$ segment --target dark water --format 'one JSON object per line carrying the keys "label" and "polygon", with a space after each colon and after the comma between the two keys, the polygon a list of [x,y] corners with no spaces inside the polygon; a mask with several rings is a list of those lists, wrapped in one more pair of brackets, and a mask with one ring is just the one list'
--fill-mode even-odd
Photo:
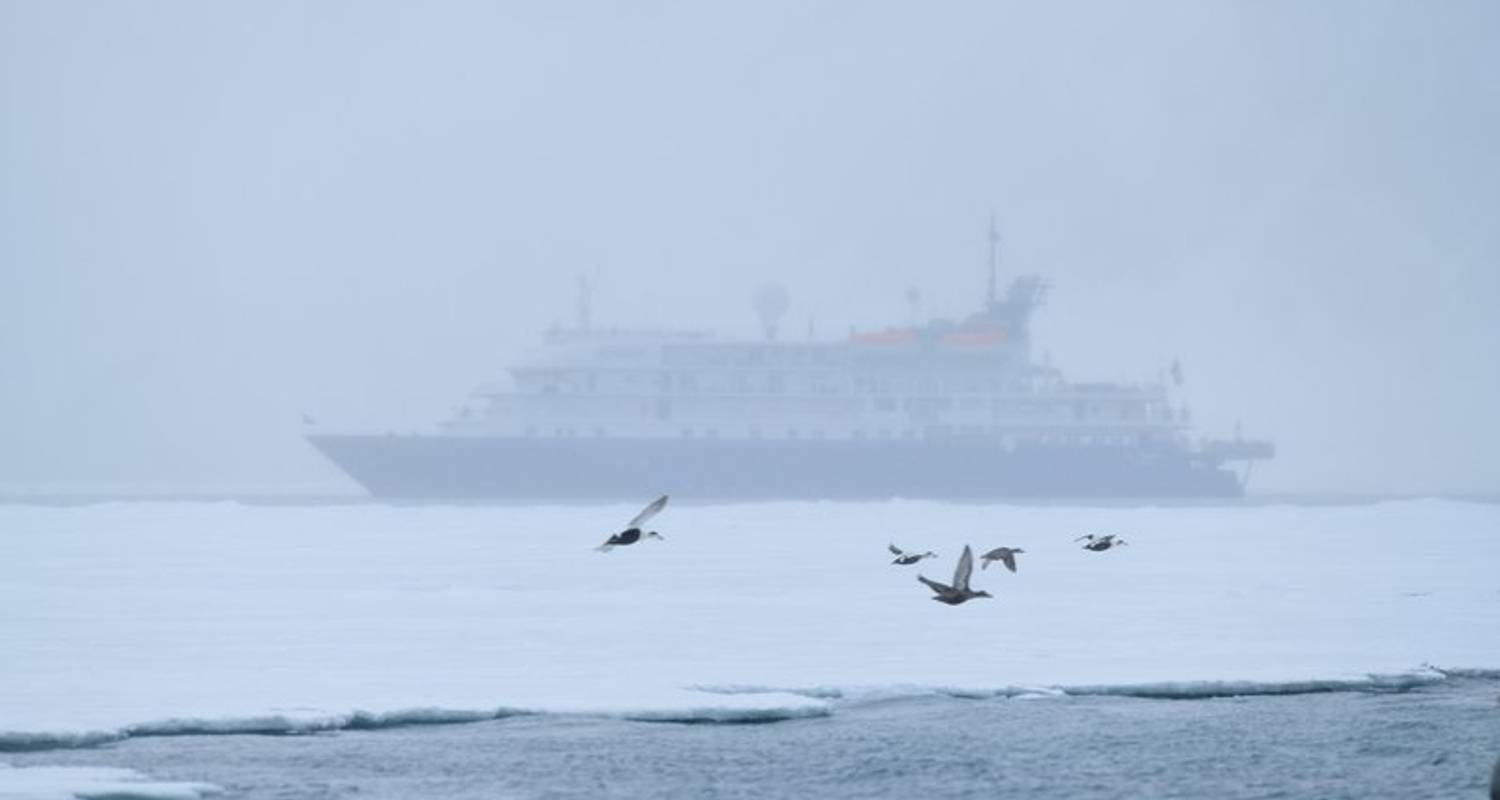
{"label": "dark water", "polygon": [[1500,682],[1451,681],[1402,693],[1341,693],[1192,700],[1159,700],[1115,697],[973,700],[934,698],[843,707],[832,717],[753,725],[689,725],[552,717],[521,717],[482,723],[298,736],[189,736],[137,739],[88,750],[4,754],[11,765],[74,764],[130,767],[162,779],[208,781],[227,788],[227,797],[290,800],[321,798],[972,798],[1486,798],[1492,766],[1500,752]]}

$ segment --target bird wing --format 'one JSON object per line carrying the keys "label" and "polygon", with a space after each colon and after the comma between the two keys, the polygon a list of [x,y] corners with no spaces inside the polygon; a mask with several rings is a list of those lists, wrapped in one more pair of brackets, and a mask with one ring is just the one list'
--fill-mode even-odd
{"label": "bird wing", "polygon": [[973,567],[973,557],[971,549],[967,544],[960,558],[954,574],[953,587],[960,591],[967,591]]}
{"label": "bird wing", "polygon": [[897,547],[893,544],[889,544],[888,548],[890,552],[897,556],[903,555],[903,551]]}
{"label": "bird wing", "polygon": [[952,587],[933,581],[918,574],[917,579],[921,582],[929,587],[933,591],[939,594],[945,594],[952,591]]}
{"label": "bird wing", "polygon": [[1085,534],[1085,535],[1075,538],[1074,542],[1075,541],[1093,540],[1094,536],[1091,534]]}
{"label": "bird wing", "polygon": [[1012,572],[1016,572],[1016,563],[1013,551],[1005,548],[999,557],[1008,570]]}
{"label": "bird wing", "polygon": [[668,500],[668,495],[663,495],[648,505],[628,523],[627,528],[635,528],[640,526],[653,517],[664,508]]}

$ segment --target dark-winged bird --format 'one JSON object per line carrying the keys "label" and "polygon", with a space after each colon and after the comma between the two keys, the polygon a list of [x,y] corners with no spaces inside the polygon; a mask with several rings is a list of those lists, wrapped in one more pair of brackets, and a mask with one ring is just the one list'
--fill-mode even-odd
{"label": "dark-winged bird", "polygon": [[999,547],[985,553],[981,557],[981,568],[985,570],[992,561],[1001,561],[1010,572],[1017,572],[1015,556],[1025,552],[1022,548]]}
{"label": "dark-winged bird", "polygon": [[644,538],[665,539],[654,531],[643,532],[641,526],[664,508],[668,500],[668,495],[663,495],[647,506],[629,522],[626,529],[609,537],[607,541],[596,549],[601,552],[607,552],[614,547],[634,544]]}
{"label": "dark-winged bird", "polygon": [[973,564],[972,548],[966,545],[955,570],[952,585],[946,585],[918,576],[918,580],[935,592],[934,600],[951,605],[957,605],[978,597],[993,597],[988,592],[972,590],[969,585]]}
{"label": "dark-winged bird", "polygon": [[896,557],[891,563],[894,565],[910,565],[915,564],[925,558],[937,557],[937,554],[929,551],[920,554],[912,553],[907,553],[898,548],[893,544],[889,544],[888,548]]}

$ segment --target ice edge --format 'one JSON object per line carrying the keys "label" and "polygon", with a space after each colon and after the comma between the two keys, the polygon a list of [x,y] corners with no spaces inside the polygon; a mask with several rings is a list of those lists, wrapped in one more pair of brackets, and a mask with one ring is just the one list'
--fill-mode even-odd
{"label": "ice edge", "polygon": [[264,715],[224,719],[169,718],[130,725],[117,730],[58,731],[0,731],[0,752],[88,748],[138,737],[202,735],[303,735],[346,730],[368,730],[421,725],[461,724],[525,716],[617,719],[640,722],[692,724],[761,724],[828,716],[838,707],[874,702],[934,697],[977,700],[1053,696],[1116,696],[1149,699],[1198,699],[1345,692],[1383,693],[1408,691],[1456,679],[1500,680],[1500,668],[1441,668],[1424,664],[1422,669],[1403,673],[1282,681],[1226,680],[1169,681],[1123,684],[970,687],[911,684],[872,686],[791,688],[741,684],[701,685],[688,688],[709,695],[794,695],[819,702],[797,705],[778,704],[759,707],[728,707],[709,704],[684,708],[558,711],[541,708],[508,707],[486,710],[414,708],[382,712],[359,711],[319,715]]}
{"label": "ice edge", "polygon": [[700,707],[651,709],[563,711],[532,708],[506,708],[486,710],[419,708],[380,712],[357,711],[337,714],[287,716],[274,714],[232,718],[168,718],[130,725],[116,730],[66,731],[0,731],[0,753],[89,748],[134,738],[203,735],[257,735],[294,736],[350,730],[373,730],[408,726],[461,724],[527,716],[615,719],[641,722],[699,724],[758,724],[831,715],[831,707],[824,703],[808,703],[791,706],[745,707],[741,708],[706,705]]}

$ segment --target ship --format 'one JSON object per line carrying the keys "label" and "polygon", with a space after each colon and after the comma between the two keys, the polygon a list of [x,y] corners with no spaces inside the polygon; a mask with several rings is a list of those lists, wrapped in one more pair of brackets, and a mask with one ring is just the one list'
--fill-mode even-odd
{"label": "ship", "polygon": [[1275,456],[1272,442],[1244,437],[1196,438],[1187,409],[1173,400],[1183,376],[1178,362],[1153,379],[1131,382],[1069,381],[1057,369],[1034,359],[1030,323],[1050,288],[1040,276],[1020,275],[996,292],[996,234],[991,227],[988,290],[980,310],[960,320],[936,320],[851,333],[836,340],[786,340],[776,330],[789,301],[782,287],[764,286],[754,298],[765,331],[761,339],[726,339],[705,331],[627,330],[590,325],[587,285],[581,282],[578,322],[545,332],[540,348],[508,369],[509,381],[482,385],[453,417],[422,433],[306,433],[309,442],[376,498],[404,500],[634,500],[663,493],[707,500],[846,499],[911,498],[970,500],[1038,499],[1223,498],[1243,495],[1254,463]]}

